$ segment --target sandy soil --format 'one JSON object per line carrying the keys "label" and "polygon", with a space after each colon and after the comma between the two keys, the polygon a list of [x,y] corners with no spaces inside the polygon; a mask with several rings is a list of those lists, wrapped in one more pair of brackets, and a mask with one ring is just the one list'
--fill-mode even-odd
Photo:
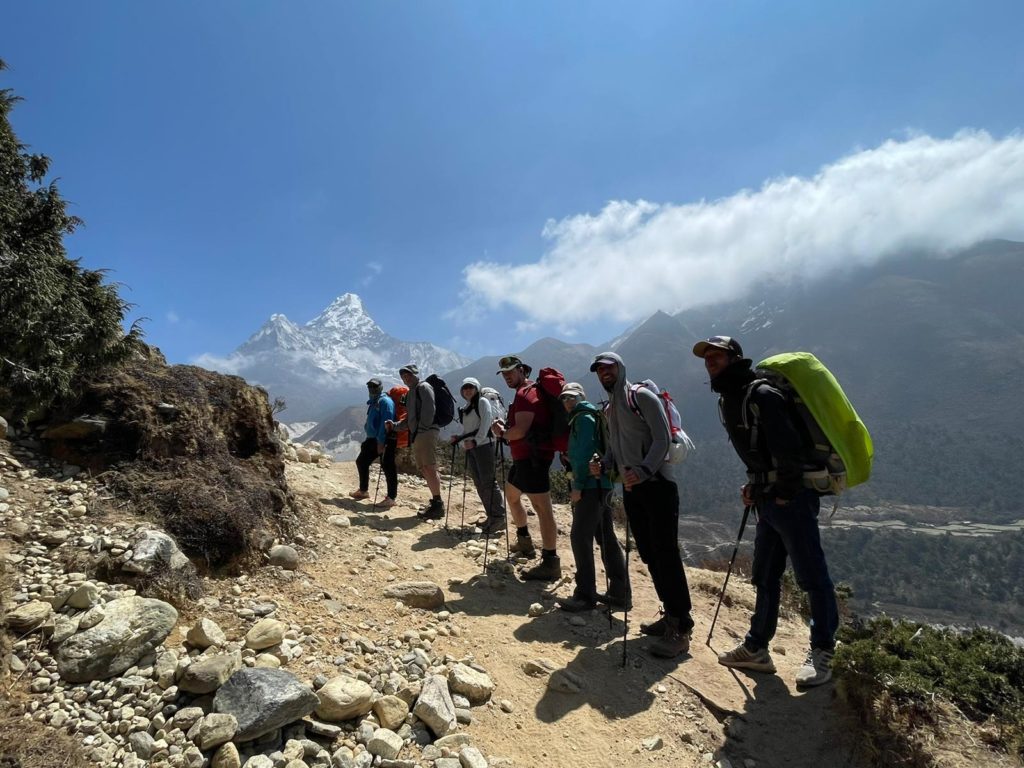
{"label": "sandy soil", "polygon": [[[671,661],[659,660],[646,653],[650,640],[639,633],[639,621],[656,615],[658,606],[652,584],[635,552],[629,560],[635,602],[626,636],[625,667],[622,615],[595,611],[577,618],[556,609],[556,599],[572,594],[572,558],[568,546],[569,508],[556,507],[560,530],[559,544],[565,578],[556,586],[519,581],[513,573],[501,573],[505,550],[504,537],[486,575],[479,560],[470,556],[469,527],[483,509],[469,489],[463,534],[457,526],[463,518],[461,481],[455,479],[448,524],[420,522],[413,513],[430,498],[420,480],[403,477],[398,506],[384,513],[371,511],[371,501],[353,501],[346,493],[357,486],[353,463],[326,465],[290,464],[288,480],[306,512],[304,576],[282,591],[295,601],[282,612],[315,625],[321,638],[352,629],[372,638],[375,626],[391,631],[426,627],[433,616],[416,610],[403,617],[383,592],[390,581],[428,578],[443,587],[460,637],[438,637],[434,647],[457,658],[473,656],[496,681],[495,702],[510,702],[510,714],[495,706],[477,708],[468,730],[487,755],[511,757],[516,765],[633,765],[641,762],[680,766],[706,766],[724,758],[734,766],[862,766],[850,734],[857,730],[844,717],[831,685],[799,693],[792,681],[806,651],[807,629],[799,619],[783,619],[773,649],[778,675],[738,674],[717,664],[716,653],[733,646],[745,630],[754,596],[750,586],[733,580],[710,647],[705,644],[723,574],[688,568],[696,625],[690,654]],[[523,671],[524,662],[545,658],[583,682],[579,693],[556,692]],[[350,606],[335,616],[326,616],[320,603],[300,598],[323,591]],[[335,513],[350,517],[351,528],[338,528],[327,521]],[[384,552],[367,541],[384,532],[391,540]],[[664,746],[650,751],[642,743],[659,735]],[[545,612],[532,619],[527,613],[532,603],[543,604]]]}

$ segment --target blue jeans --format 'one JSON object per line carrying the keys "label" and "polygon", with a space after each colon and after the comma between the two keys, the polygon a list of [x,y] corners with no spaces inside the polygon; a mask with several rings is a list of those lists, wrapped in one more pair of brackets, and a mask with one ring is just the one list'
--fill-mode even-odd
{"label": "blue jeans", "polygon": [[839,621],[834,588],[821,545],[817,519],[820,507],[819,498],[813,491],[803,490],[785,506],[777,506],[773,498],[758,502],[758,520],[756,529],[751,583],[756,587],[756,603],[745,645],[752,650],[767,648],[776,631],[781,594],[781,582],[789,555],[797,583],[808,595],[811,614],[811,647],[829,650],[834,649],[834,637]]}

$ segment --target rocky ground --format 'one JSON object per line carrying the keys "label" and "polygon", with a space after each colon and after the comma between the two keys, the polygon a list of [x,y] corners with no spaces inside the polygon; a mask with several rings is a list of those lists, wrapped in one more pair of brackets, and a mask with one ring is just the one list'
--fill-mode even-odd
{"label": "rocky ground", "polygon": [[113,501],[102,485],[69,467],[49,464],[18,445],[0,441],[0,548],[11,582],[6,623],[13,642],[1,686],[33,724],[71,737],[85,759],[102,766],[150,765],[279,768],[370,766],[501,766],[662,764],[676,766],[860,766],[852,725],[844,719],[831,686],[798,693],[791,681],[804,655],[807,631],[797,617],[783,620],[773,651],[780,671],[776,676],[738,675],[716,664],[715,654],[738,641],[754,599],[749,585],[733,582],[711,646],[704,645],[722,575],[688,569],[697,624],[690,654],[668,662],[648,656],[638,621],[656,615],[654,590],[634,553],[630,563],[636,602],[623,643],[623,614],[565,614],[555,604],[572,591],[567,508],[559,508],[564,579],[553,585],[521,582],[505,557],[505,539],[491,541],[484,572],[484,543],[471,527],[482,507],[469,496],[463,512],[461,480],[455,480],[448,524],[419,522],[413,512],[428,499],[422,481],[403,475],[398,505],[384,514],[346,496],[355,485],[355,467],[303,455],[288,464],[288,480],[303,513],[301,529],[290,541],[272,543],[260,562],[236,575],[203,574],[182,557],[167,534]]}

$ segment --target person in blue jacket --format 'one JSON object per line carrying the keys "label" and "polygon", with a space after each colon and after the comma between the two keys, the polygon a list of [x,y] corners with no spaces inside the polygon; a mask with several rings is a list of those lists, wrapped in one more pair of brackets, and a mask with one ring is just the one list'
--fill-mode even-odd
{"label": "person in blue jacket", "polygon": [[360,452],[356,460],[359,479],[359,488],[349,493],[352,498],[364,499],[369,497],[369,470],[372,463],[379,458],[386,479],[387,497],[376,505],[381,508],[388,508],[395,505],[398,487],[397,471],[395,462],[396,446],[396,433],[386,431],[385,423],[395,419],[395,405],[389,396],[383,392],[381,379],[373,378],[367,382],[368,394],[366,423],[364,427],[366,438],[361,444]]}
{"label": "person in blue jacket", "polygon": [[[604,416],[597,407],[587,401],[582,385],[574,381],[564,384],[560,397],[563,406],[569,414],[570,431],[568,446],[568,459],[571,466],[572,482],[571,486],[572,522],[570,541],[576,565],[576,587],[571,598],[559,602],[561,610],[579,612],[594,608],[598,602],[603,602],[614,608],[630,609],[631,594],[624,556],[614,532],[611,509],[611,480],[606,472],[595,478],[590,474],[589,463],[594,455],[601,456],[604,452],[601,426]],[[608,580],[607,594],[597,592],[593,547],[595,539],[599,545]]]}

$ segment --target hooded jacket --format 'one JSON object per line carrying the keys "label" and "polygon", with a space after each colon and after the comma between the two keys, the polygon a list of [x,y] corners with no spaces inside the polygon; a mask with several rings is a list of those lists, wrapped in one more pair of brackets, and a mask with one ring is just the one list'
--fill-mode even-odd
{"label": "hooded jacket", "polygon": [[[803,442],[795,423],[795,416],[784,395],[777,389],[764,382],[750,392],[748,408],[757,408],[759,416],[759,428],[755,440],[749,425],[753,423],[752,414],[743,414],[743,405],[749,388],[756,378],[750,359],[742,358],[733,362],[711,382],[711,389],[721,395],[720,414],[731,443],[750,474],[755,496],[769,495],[785,500],[792,499],[803,487]],[[770,472],[775,472],[775,482],[769,482],[767,478]]]}
{"label": "hooded jacket", "polygon": [[470,385],[476,388],[476,392],[472,398],[459,408],[462,431],[458,438],[461,447],[465,448],[464,441],[470,439],[474,440],[478,446],[493,444],[493,438],[490,433],[490,427],[493,422],[493,413],[490,400],[481,394],[479,380],[469,377],[463,381],[462,386]]}
{"label": "hooded jacket", "polygon": [[626,377],[626,369],[621,357],[614,352],[603,352],[597,357],[615,360],[618,365],[618,379],[609,393],[609,405],[607,415],[610,435],[608,448],[603,459],[605,465],[614,465],[621,475],[628,469],[636,470],[643,482],[658,473],[665,465],[671,441],[670,427],[663,407],[657,396],[645,387],[637,387],[635,394],[635,401],[640,412],[636,414],[629,405],[628,394],[631,384]]}
{"label": "hooded jacket", "polygon": [[388,437],[385,427],[385,422],[395,420],[395,407],[393,402],[387,394],[380,394],[367,400],[367,415],[364,427],[367,438],[375,438],[379,444],[384,444]]}
{"label": "hooded jacket", "polygon": [[612,485],[607,473],[603,473],[599,479],[589,474],[589,462],[596,452],[599,456],[602,451],[601,440],[598,430],[598,419],[602,418],[599,408],[587,401],[583,400],[577,402],[570,415],[570,428],[568,444],[568,457],[572,471],[572,490],[581,490],[599,488],[610,489]]}

